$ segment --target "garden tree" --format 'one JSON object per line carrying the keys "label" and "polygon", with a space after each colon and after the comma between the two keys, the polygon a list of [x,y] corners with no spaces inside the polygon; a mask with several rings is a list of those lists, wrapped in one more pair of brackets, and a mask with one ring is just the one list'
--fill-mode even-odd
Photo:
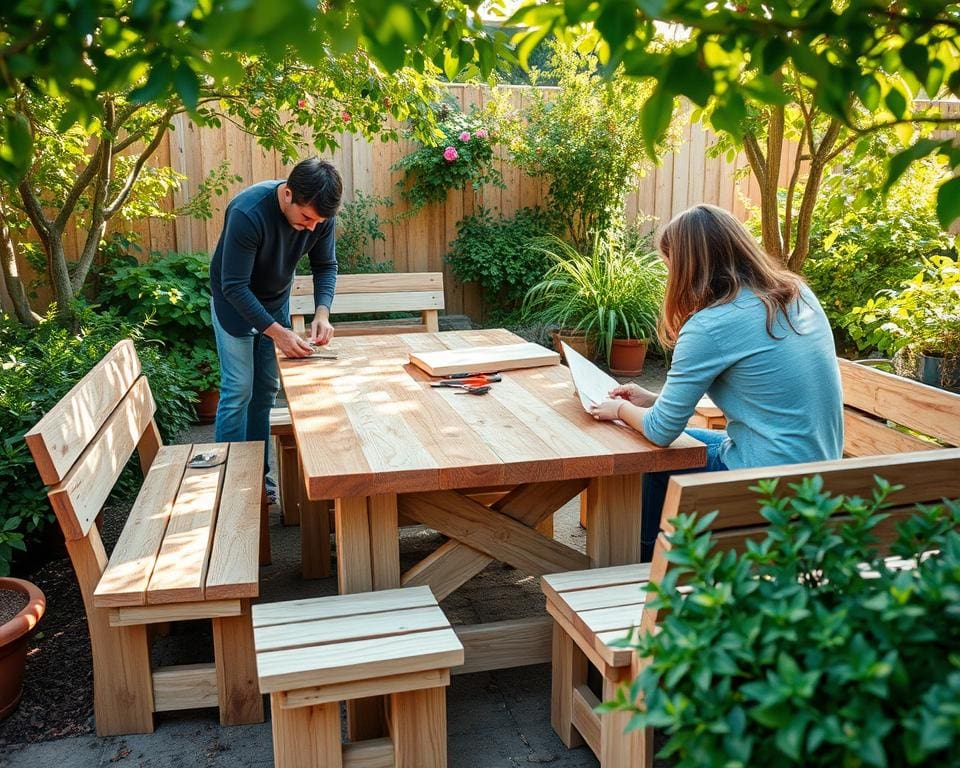
{"label": "garden tree", "polygon": [[[656,87],[640,113],[650,154],[669,128],[672,100],[681,94],[700,107],[710,109],[710,125],[744,143],[751,124],[749,105],[769,110],[788,101],[784,72],[805,94],[794,97],[802,109],[813,110],[852,132],[860,135],[894,126],[908,132],[915,122],[956,125],[957,117],[915,114],[912,99],[922,93],[960,95],[960,5],[932,0],[809,0],[789,3],[754,0],[708,3],[683,0],[526,0],[507,23],[520,29],[515,40],[521,62],[542,38],[553,32],[565,35],[588,24],[602,42],[604,61],[610,71],[620,67],[628,76],[656,78]],[[891,158],[885,185],[890,186],[913,159],[932,154],[942,154],[954,168],[960,167],[960,149],[949,140],[913,137],[906,148]],[[960,215],[960,178],[951,178],[938,189],[938,217],[945,227]],[[661,42],[663,23],[677,25],[676,44],[665,48]],[[825,151],[838,140],[828,122],[817,142]],[[779,114],[771,111],[773,135],[779,131]],[[768,154],[767,170],[772,178],[776,159]],[[864,123],[860,116],[864,112],[872,118]],[[767,237],[775,231],[768,223]]]}
{"label": "garden tree", "polygon": [[88,127],[105,119],[103,94],[128,93],[131,101],[164,103],[174,96],[192,110],[209,82],[219,86],[243,81],[241,54],[281,62],[292,49],[306,65],[323,69],[331,57],[351,56],[359,50],[383,71],[395,72],[407,66],[422,73],[434,62],[451,79],[466,67],[489,73],[498,58],[510,57],[504,32],[485,30],[477,12],[482,0],[271,0],[270,4],[251,0],[151,0],[147,2],[121,0],[6,0],[0,12],[0,178],[16,185],[32,164],[30,124],[15,105],[24,90],[40,98],[52,96],[63,100],[58,128],[65,130],[78,122]]}
{"label": "garden tree", "polygon": [[[522,110],[512,111],[508,93],[498,92],[491,107],[496,114],[502,141],[508,146],[514,162],[529,175],[546,180],[549,184],[550,208],[570,240],[584,250],[593,242],[593,232],[607,228],[622,218],[624,199],[631,183],[652,165],[644,152],[644,134],[636,116],[654,88],[652,79],[630,79],[615,71],[604,81],[598,70],[598,60],[591,48],[590,35],[568,40],[558,40],[551,44],[544,72],[559,87],[555,93],[545,94],[541,89],[531,93],[529,103]],[[658,143],[658,155],[669,151],[668,141]],[[539,73],[534,72],[530,80],[536,85]]]}
{"label": "garden tree", "polygon": [[[28,224],[37,233],[41,252],[34,261],[52,289],[59,317],[69,318],[73,299],[80,295],[111,219],[164,215],[159,201],[182,180],[171,168],[153,168],[146,163],[159,146],[174,116],[189,109],[177,95],[141,103],[132,89],[100,92],[96,98],[96,118],[87,124],[77,121],[69,100],[36,93],[21,82],[5,107],[26,125],[32,140],[29,168],[15,185],[0,181],[0,215],[2,246],[0,290],[5,286],[7,311],[28,325],[39,317],[16,271],[17,249],[32,250],[24,237]],[[280,61],[238,56],[236,62],[242,77],[201,83],[193,97],[189,115],[200,124],[213,125],[226,118],[239,124],[265,147],[278,150],[286,162],[295,159],[308,141],[320,150],[335,146],[337,136],[343,129],[395,139],[396,129],[387,119],[408,120],[415,129],[431,130],[429,103],[438,97],[428,64],[426,75],[402,69],[393,74],[383,73],[364,56],[355,51],[349,55],[331,55],[312,67],[290,56]],[[222,166],[201,185],[199,193],[181,213],[209,216],[209,194],[226,188],[227,172]],[[68,264],[63,237],[69,222],[85,235],[77,260]]]}

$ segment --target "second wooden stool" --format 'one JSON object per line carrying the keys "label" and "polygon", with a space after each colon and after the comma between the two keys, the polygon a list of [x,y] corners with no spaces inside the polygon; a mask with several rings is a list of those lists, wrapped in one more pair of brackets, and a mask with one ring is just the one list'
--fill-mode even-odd
{"label": "second wooden stool", "polygon": [[[450,679],[449,668],[463,664],[464,649],[428,587],[418,587],[258,605],[252,609],[260,690],[270,694],[275,764],[278,768],[341,768],[344,764],[404,768],[445,768],[447,764],[445,689]],[[389,697],[386,715],[389,737],[342,744],[339,702],[384,695]]]}

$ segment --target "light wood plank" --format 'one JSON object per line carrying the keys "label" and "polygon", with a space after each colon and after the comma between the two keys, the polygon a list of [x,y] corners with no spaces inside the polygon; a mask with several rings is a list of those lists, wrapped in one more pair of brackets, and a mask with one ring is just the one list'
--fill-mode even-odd
{"label": "light wood plank", "polygon": [[844,456],[866,456],[918,451],[933,450],[941,446],[931,441],[926,441],[914,436],[889,427],[885,423],[850,408],[844,408]]}
{"label": "light wood plank", "polygon": [[953,446],[960,445],[960,395],[845,360],[839,359],[845,404],[907,427]]}
{"label": "light wood plank", "polygon": [[[439,272],[393,272],[389,273],[349,274],[338,275],[337,286],[337,294],[343,294],[437,291],[443,289],[443,274]],[[312,277],[308,275],[299,275],[295,277],[291,292],[293,296],[313,295]]]}
{"label": "light wood plank", "polygon": [[372,581],[374,590],[394,589],[401,585],[399,554],[398,510],[396,494],[382,494],[368,497],[368,512],[370,536]]}
{"label": "light wood plank", "polygon": [[271,695],[271,718],[275,768],[343,768],[340,728],[340,713],[338,704],[326,704],[295,709],[283,709],[278,702],[279,693]]}
{"label": "light wood plank", "polygon": [[242,602],[242,612],[240,616],[214,618],[212,624],[215,663],[217,676],[220,721],[221,725],[236,725],[262,722],[264,718],[263,699],[258,684],[256,654],[251,619],[250,601],[245,598]]}
{"label": "light wood plank", "polygon": [[[601,755],[601,718],[592,710],[601,703],[587,685],[579,685],[572,690],[571,720],[573,725],[595,755]],[[628,764],[610,763],[611,766],[622,765],[626,768]]]}
{"label": "light wood plank", "polygon": [[151,422],[155,411],[155,404],[146,379],[142,376],[134,384],[108,418],[94,440],[89,444],[61,482],[51,489],[48,495],[66,539],[78,539],[86,535],[143,434]]}
{"label": "light wood plank", "polygon": [[[147,590],[147,604],[176,603],[203,599],[209,555],[213,541],[222,480],[225,472],[225,464],[207,468],[187,468],[171,512],[165,536]],[[194,445],[195,451],[228,454],[227,444]]]}
{"label": "light wood plank", "polygon": [[158,712],[197,708],[216,707],[218,703],[216,669],[213,663],[205,663],[160,668],[153,673],[154,711]]}
{"label": "light wood plank", "polygon": [[388,738],[377,738],[343,745],[343,768],[394,768],[394,749],[392,741]]}
{"label": "light wood plank", "polygon": [[260,508],[263,489],[262,467],[263,457],[263,442],[231,443],[217,512],[215,534],[205,582],[204,596],[207,600],[256,597],[259,593],[258,553],[260,542]]}
{"label": "light wood plank", "polygon": [[45,485],[54,485],[62,480],[141,374],[140,362],[132,341],[126,339],[119,342],[26,433],[25,438]]}
{"label": "light wood plank", "polygon": [[389,712],[389,730],[395,748],[395,768],[447,768],[447,732],[445,687],[436,687],[392,694]]}
{"label": "light wood plank", "polygon": [[437,604],[436,600],[427,587],[386,590],[377,592],[367,591],[356,594],[344,594],[325,597],[256,604],[253,608],[253,624],[254,628],[329,618],[356,616],[375,613],[419,608]]}
{"label": "light wood plank", "polygon": [[537,575],[563,570],[577,570],[587,566],[587,558],[575,550],[545,537],[513,519],[450,491],[439,491],[425,494],[408,494],[400,497],[399,508],[405,514],[427,526],[458,540],[496,559],[510,564],[526,573]]}
{"label": "light wood plank", "polygon": [[548,588],[556,596],[569,591],[630,583],[640,583],[649,581],[650,563],[643,563],[592,569],[572,572],[549,574],[542,577],[541,583],[546,593]]}
{"label": "light wood plank", "polygon": [[335,501],[335,529],[338,559],[338,567],[337,571],[339,592],[343,595],[374,590],[371,557],[371,536],[366,496],[365,497],[339,498]]}
{"label": "light wood plank", "polygon": [[632,474],[594,478],[587,499],[587,552],[592,567],[634,563],[640,561],[642,501],[642,474]]}
{"label": "light wood plank", "polygon": [[552,623],[549,616],[535,616],[535,617],[470,625],[458,625],[453,627],[464,648],[464,661],[462,665],[451,667],[452,674],[461,674],[545,663],[550,661],[552,628]]}
{"label": "light wood plank", "polygon": [[240,599],[228,599],[224,600],[203,601],[174,604],[143,606],[128,606],[110,609],[110,625],[115,627],[124,626],[134,626],[142,624],[151,624],[235,616],[241,615],[242,608]]}
{"label": "light wood plank", "polygon": [[577,647],[570,636],[556,622],[552,622],[552,645],[551,670],[552,674],[551,695],[551,725],[567,748],[574,748],[584,743],[580,732],[574,725],[574,690],[587,682],[587,658]]}
{"label": "light wood plank", "polygon": [[456,540],[451,540],[444,543],[433,552],[403,574],[401,582],[404,587],[411,587],[425,585],[429,587],[438,600],[443,600],[466,582],[493,562],[492,558]]}
{"label": "light wood plank", "polygon": [[454,373],[469,372],[498,371],[556,365],[560,362],[559,354],[531,342],[513,344],[475,347],[438,352],[411,353],[410,362],[416,365],[432,376],[442,376]]}
{"label": "light wood plank", "polygon": [[418,671],[427,669],[456,667],[463,663],[463,646],[451,629],[414,633],[398,636],[386,645],[380,639],[355,641],[307,648],[259,653],[257,657],[261,690],[270,693],[280,691]]}
{"label": "light wood plank", "polygon": [[388,694],[396,692],[450,685],[450,673],[448,669],[432,669],[423,671],[377,678],[372,680],[349,681],[344,683],[293,690],[286,693],[282,698],[283,708],[293,708],[318,704],[343,701]]}
{"label": "light wood plank", "polygon": [[192,454],[192,444],[163,447],[158,453],[134,503],[103,575],[94,591],[94,604],[98,607],[145,605],[146,591],[163,539],[169,518],[184,470],[185,464]]}

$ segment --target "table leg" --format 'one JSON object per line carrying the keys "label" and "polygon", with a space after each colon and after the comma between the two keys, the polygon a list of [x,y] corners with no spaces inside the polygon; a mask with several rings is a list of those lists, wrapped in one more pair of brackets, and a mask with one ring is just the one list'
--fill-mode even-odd
{"label": "table leg", "polygon": [[[400,575],[396,494],[386,494],[377,496],[344,498],[335,500],[335,523],[338,559],[338,582],[340,595],[400,587]],[[350,700],[346,703],[348,739],[355,741],[381,737],[387,734],[383,696]]]}
{"label": "table leg", "polygon": [[640,558],[641,506],[642,491],[642,473],[594,478],[587,491],[587,553],[592,567],[638,563]]}

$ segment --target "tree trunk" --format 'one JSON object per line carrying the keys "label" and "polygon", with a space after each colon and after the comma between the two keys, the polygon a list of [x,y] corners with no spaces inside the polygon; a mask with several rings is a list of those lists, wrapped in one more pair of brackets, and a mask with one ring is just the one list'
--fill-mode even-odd
{"label": "tree trunk", "polygon": [[796,240],[786,265],[794,272],[799,273],[802,269],[809,252],[810,242],[810,233],[813,215],[823,175],[827,168],[830,155],[839,137],[842,126],[836,119],[831,121],[823,137],[812,156],[797,219]]}
{"label": "tree trunk", "polygon": [[2,209],[0,209],[0,247],[3,251],[0,255],[0,288],[2,288],[3,309],[25,325],[32,326],[37,324],[39,317],[33,312],[19,273],[16,257],[16,248],[13,238]]}

